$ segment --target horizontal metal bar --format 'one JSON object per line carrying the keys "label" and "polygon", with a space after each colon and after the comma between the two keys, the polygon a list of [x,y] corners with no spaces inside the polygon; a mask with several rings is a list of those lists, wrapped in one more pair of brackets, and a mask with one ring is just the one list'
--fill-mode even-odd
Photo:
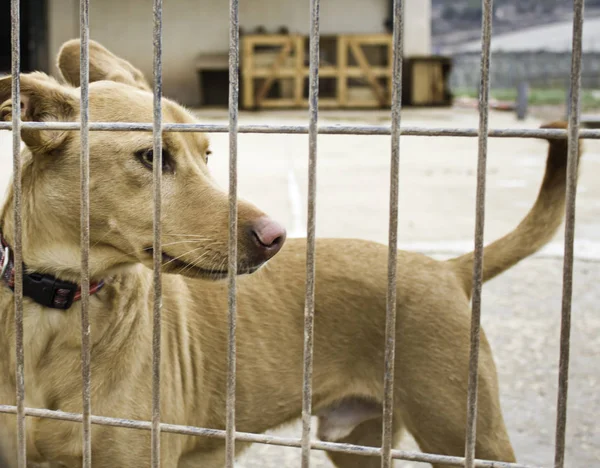
{"label": "horizontal metal bar", "polygon": [[[452,466],[464,466],[465,461],[464,457],[448,456],[393,449],[392,458],[402,460]],[[356,445],[312,440],[311,449],[326,451],[350,453],[350,454],[370,456],[381,456],[381,448],[360,446]],[[302,440],[298,438],[291,438],[242,432],[236,432],[234,437],[238,440],[253,443],[300,448]],[[226,435],[225,430],[161,423],[161,432],[185,435],[225,439]],[[152,426],[151,421],[145,421],[97,416],[91,415],[91,424],[150,431]],[[25,412],[26,416],[82,423],[82,414],[26,407]],[[538,466],[477,459],[474,466],[481,468],[543,468]],[[16,414],[18,407],[10,405],[0,405],[0,413],[9,414]]]}
{"label": "horizontal metal bar", "polygon": [[[490,129],[488,136],[498,138],[523,138],[554,139],[567,139],[567,131],[562,129]],[[345,135],[391,135],[391,129],[389,125],[323,125],[318,127],[318,134]],[[447,128],[403,127],[400,131],[401,136],[437,136],[460,137],[478,137],[478,130],[474,128]],[[308,134],[309,125],[240,125],[237,133],[280,134]],[[229,133],[229,124],[163,124],[163,132],[186,132]],[[153,123],[101,122],[90,122],[89,131],[139,131],[152,132]],[[80,130],[80,122],[21,122],[21,129],[55,130]],[[600,139],[600,130],[594,129],[581,129],[580,134],[580,139]],[[12,130],[12,122],[0,122],[0,130]]]}

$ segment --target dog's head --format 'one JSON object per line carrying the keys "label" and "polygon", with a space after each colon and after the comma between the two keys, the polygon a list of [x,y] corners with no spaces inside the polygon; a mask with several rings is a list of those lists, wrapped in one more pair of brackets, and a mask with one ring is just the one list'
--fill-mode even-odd
{"label": "dog's head", "polygon": [[[89,135],[90,161],[90,216],[91,274],[97,276],[119,267],[139,262],[152,267],[153,223],[153,137],[151,132],[91,131]],[[227,275],[229,216],[228,196],[216,184],[208,171],[209,142],[205,134],[165,132],[163,136],[162,190],[162,238],[164,271],[192,276],[216,279]],[[23,154],[23,186],[24,260],[28,266],[46,272],[76,273],[79,269],[80,215],[80,164],[81,140],[79,131],[23,129],[22,138],[28,149]],[[97,43],[90,42],[89,119],[93,122],[153,122],[153,95],[141,72]],[[21,74],[21,113],[23,121],[78,121],[80,113],[79,64],[80,43],[76,40],[67,42],[59,52],[58,65],[66,84],[62,84],[42,73]],[[252,273],[279,251],[285,239],[285,230],[250,203],[238,201],[238,273]],[[163,98],[163,122],[192,123],[196,121],[193,115],[175,102]],[[12,115],[10,77],[0,78],[0,120],[10,120]],[[6,236],[12,236],[12,194],[10,190],[1,220]]]}

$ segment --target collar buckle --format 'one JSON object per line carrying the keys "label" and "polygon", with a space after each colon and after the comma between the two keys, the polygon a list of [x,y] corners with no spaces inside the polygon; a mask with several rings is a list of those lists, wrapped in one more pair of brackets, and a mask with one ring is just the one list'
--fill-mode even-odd
{"label": "collar buckle", "polygon": [[31,298],[35,301],[44,306],[57,309],[65,310],[70,308],[72,304],[78,289],[77,285],[73,283],[59,280],[55,278],[45,275],[40,275],[35,274],[27,274],[23,275],[23,295]]}

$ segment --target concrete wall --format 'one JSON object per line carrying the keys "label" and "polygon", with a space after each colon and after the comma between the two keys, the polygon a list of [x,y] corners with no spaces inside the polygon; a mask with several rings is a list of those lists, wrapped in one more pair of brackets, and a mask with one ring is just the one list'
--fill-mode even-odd
{"label": "concrete wall", "polygon": [[432,41],[431,36],[431,1],[427,0],[405,0],[405,8],[404,31],[405,35],[404,52],[406,56],[425,55],[431,54]]}
{"label": "concrete wall", "polygon": [[[164,94],[188,105],[196,105],[199,101],[199,86],[195,68],[195,59],[201,53],[228,52],[228,22],[229,2],[225,0],[178,0],[164,2],[163,23],[163,80]],[[152,77],[152,0],[103,0],[90,3],[90,36],[140,68],[148,77]],[[321,5],[321,34],[346,33],[375,33],[384,32],[384,22],[388,14],[388,0],[322,0]],[[291,32],[307,34],[309,29],[309,0],[242,0],[240,4],[240,26],[248,32],[260,24],[271,31],[285,24]],[[430,53],[430,2],[422,0],[405,0],[406,6],[405,35],[405,55],[426,54]],[[78,5],[77,0],[50,0],[50,59],[55,73],[54,60],[59,47],[65,40],[79,36]]]}
{"label": "concrete wall", "polygon": [[50,67],[50,73],[56,74],[56,55],[61,45],[68,40],[79,36],[79,2],[76,0],[50,0],[48,4],[48,27],[49,45],[48,49],[50,56],[48,60]]}

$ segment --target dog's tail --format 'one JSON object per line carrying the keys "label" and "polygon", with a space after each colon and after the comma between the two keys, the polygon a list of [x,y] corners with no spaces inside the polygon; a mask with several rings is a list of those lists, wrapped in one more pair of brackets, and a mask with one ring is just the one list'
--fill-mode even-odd
{"label": "dog's tail", "polygon": [[[548,139],[549,147],[545,173],[541,187],[536,201],[532,208],[515,230],[485,247],[483,255],[483,282],[493,278],[537,251],[552,239],[555,233],[562,223],[565,209],[567,160],[567,139]],[[467,295],[471,296],[474,255],[474,251],[448,261],[454,268],[458,274]],[[541,126],[544,128],[566,129],[568,125],[564,122],[555,122]],[[579,155],[581,155],[582,147],[580,142],[579,147]]]}

